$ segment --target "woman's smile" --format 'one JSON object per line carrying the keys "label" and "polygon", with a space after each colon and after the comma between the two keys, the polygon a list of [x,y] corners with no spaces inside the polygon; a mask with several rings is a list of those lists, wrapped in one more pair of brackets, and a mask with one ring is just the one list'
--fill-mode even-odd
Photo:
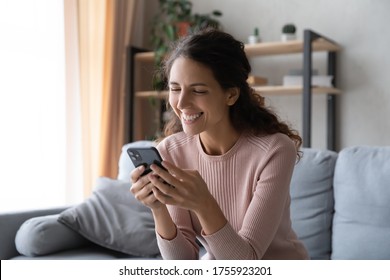
{"label": "woman's smile", "polygon": [[203,114],[203,112],[202,112],[195,114],[187,114],[182,112],[181,114],[182,120],[186,125],[189,125],[195,123]]}

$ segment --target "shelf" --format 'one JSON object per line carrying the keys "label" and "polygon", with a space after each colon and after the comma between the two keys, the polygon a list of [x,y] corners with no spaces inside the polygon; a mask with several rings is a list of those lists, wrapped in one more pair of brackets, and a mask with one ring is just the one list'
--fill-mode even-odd
{"label": "shelf", "polygon": [[[256,87],[253,87],[258,93],[266,95],[298,95],[302,94],[303,88],[302,86],[260,86]],[[340,94],[341,90],[331,87],[312,87],[312,93],[315,94]]]}
{"label": "shelf", "polygon": [[154,60],[154,52],[139,52],[141,53],[136,53],[134,56],[136,61],[143,62],[150,62]]}
{"label": "shelf", "polygon": [[[248,57],[252,57],[262,55],[273,55],[284,54],[303,53],[303,45],[304,45],[302,40],[295,40],[293,41],[281,42],[277,41],[273,42],[263,42],[255,44],[245,44],[245,51]],[[340,51],[341,47],[337,44],[323,38],[320,38],[313,41],[312,46],[312,51]],[[149,61],[153,61],[154,57],[154,52],[143,52],[135,54],[136,60],[145,62]]]}
{"label": "shelf", "polygon": [[[302,86],[287,86],[289,87],[283,86],[256,86],[252,88],[262,95],[297,95],[302,94],[303,89]],[[140,91],[136,92],[135,96],[139,98],[148,98],[152,97],[160,99],[166,99],[168,96],[168,91]],[[312,94],[340,94],[341,90],[336,88],[328,87],[312,87]]]}
{"label": "shelf", "polygon": [[140,91],[135,93],[135,96],[139,98],[150,98],[152,97],[160,99],[166,99],[168,96],[168,91]]}
{"label": "shelf", "polygon": [[[266,42],[254,44],[245,44],[245,51],[248,57],[263,55],[293,54],[294,53],[302,53],[304,45],[302,40],[293,40],[295,41],[279,42]],[[312,41],[312,51],[337,51],[342,50],[340,46],[330,41],[321,38]]]}

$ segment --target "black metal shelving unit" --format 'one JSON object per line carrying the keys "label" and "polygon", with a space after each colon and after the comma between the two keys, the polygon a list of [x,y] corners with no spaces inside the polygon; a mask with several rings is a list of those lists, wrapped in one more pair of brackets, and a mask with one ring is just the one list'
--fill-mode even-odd
{"label": "black metal shelving unit", "polygon": [[[303,65],[303,125],[302,129],[303,147],[311,147],[312,105],[312,85],[311,81],[312,73],[312,44],[314,40],[321,38],[334,44],[337,44],[329,39],[311,30],[304,30]],[[327,149],[332,150],[336,149],[336,94],[327,94]],[[327,74],[333,76],[332,85],[336,86],[336,51],[328,51]]]}

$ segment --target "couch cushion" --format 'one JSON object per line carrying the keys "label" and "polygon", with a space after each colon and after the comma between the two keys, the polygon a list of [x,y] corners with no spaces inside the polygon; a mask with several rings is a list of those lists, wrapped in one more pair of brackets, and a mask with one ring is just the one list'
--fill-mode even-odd
{"label": "couch cushion", "polygon": [[332,259],[390,259],[390,147],[373,147],[362,146],[348,148],[341,151],[336,165],[334,181],[335,201],[335,213],[333,223],[333,246]]}
{"label": "couch cushion", "polygon": [[161,259],[160,255],[153,257],[141,257],[133,256],[116,251],[105,248],[90,242],[89,241],[89,245],[73,249],[70,249],[56,252],[46,255],[41,255],[33,257],[22,255],[18,255],[10,260],[111,260],[118,259],[125,260],[123,259],[140,260],[148,260]]}
{"label": "couch cushion", "polygon": [[123,146],[119,161],[119,169],[117,179],[123,181],[130,182],[130,173],[134,168],[134,166],[130,159],[128,153],[127,155],[127,150],[128,148],[141,147],[146,147],[155,146],[154,142],[150,141],[137,141],[135,142],[129,143]]}
{"label": "couch cushion", "polygon": [[337,153],[332,151],[303,148],[303,158],[297,164],[294,170],[291,183],[291,213],[292,225],[299,238],[305,245],[312,259],[329,259],[331,252],[331,234],[333,211],[334,202],[333,197],[333,189],[332,187],[335,163],[337,158]]}
{"label": "couch cushion", "polygon": [[71,249],[83,246],[91,243],[77,233],[57,221],[59,214],[58,214],[36,217],[29,219],[23,223],[17,232],[15,239],[15,246],[20,254],[30,257],[40,256],[67,249]]}
{"label": "couch cushion", "polygon": [[89,240],[103,247],[134,256],[146,257],[158,255],[159,251],[156,238],[154,226],[154,222],[151,211],[134,197],[130,190],[131,183],[102,177],[97,180],[97,185],[92,195],[82,203],[66,210],[60,214],[58,221],[66,225],[76,231]]}
{"label": "couch cushion", "polygon": [[61,208],[30,210],[12,212],[4,213],[0,213],[0,259],[3,260],[9,259],[19,254],[16,248],[15,243],[15,237],[17,232],[22,224],[27,220],[34,217],[50,215],[59,213],[63,211],[67,207],[61,207]]}

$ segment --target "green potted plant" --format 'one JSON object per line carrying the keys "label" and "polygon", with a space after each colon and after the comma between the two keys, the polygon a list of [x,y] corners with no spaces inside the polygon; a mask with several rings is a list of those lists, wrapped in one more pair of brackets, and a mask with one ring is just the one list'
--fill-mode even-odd
{"label": "green potted plant", "polygon": [[260,42],[259,29],[260,28],[256,27],[255,26],[253,34],[248,37],[248,43],[251,44],[255,44],[259,42]]}
{"label": "green potted plant", "polygon": [[[192,2],[187,0],[159,0],[159,8],[158,13],[153,18],[151,34],[151,43],[154,49],[155,55],[155,65],[159,68],[164,57],[168,51],[170,44],[181,36],[183,36],[191,32],[208,27],[213,27],[219,29],[221,26],[217,18],[221,16],[221,12],[216,10],[208,14],[204,14],[192,13]],[[157,90],[163,90],[165,87],[165,82],[158,73],[154,76],[153,87]]]}
{"label": "green potted plant", "polygon": [[285,24],[282,29],[282,35],[281,40],[285,42],[285,41],[294,40],[296,39],[296,28],[294,24],[290,23],[286,24]]}

